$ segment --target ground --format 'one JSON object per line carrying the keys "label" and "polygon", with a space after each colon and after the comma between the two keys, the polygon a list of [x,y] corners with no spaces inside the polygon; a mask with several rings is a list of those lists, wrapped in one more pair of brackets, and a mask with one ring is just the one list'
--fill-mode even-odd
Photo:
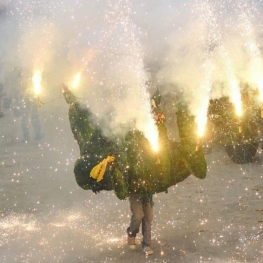
{"label": "ground", "polygon": [[39,262],[44,263],[48,262],[73,263],[83,262],[90,263],[111,262],[116,263],[159,262],[181,262],[185,263],[202,262],[262,262],[263,211],[262,158],[260,147],[253,163],[240,165],[230,161],[223,149],[215,149],[206,156],[208,164],[208,175],[203,181],[192,176],[175,187],[171,187],[168,193],[162,193],[154,196],[153,248],[155,253],[147,258],[141,251],[140,244],[141,234],[137,235],[137,250],[130,250],[126,243],[126,231],[130,217],[129,204],[127,200],[121,201],[111,192],[102,192],[96,195],[77,186],[73,173],[74,162],[79,156],[78,146],[73,138],[69,125],[67,113],[68,106],[63,99],[58,99],[49,104],[44,104],[40,110],[40,116],[45,138],[35,143],[33,131],[31,131],[32,139],[28,144],[22,144],[22,133],[19,119],[15,119],[11,110],[4,109],[5,117],[0,119],[0,236],[0,262],[7,263],[24,262],[35,263]]}

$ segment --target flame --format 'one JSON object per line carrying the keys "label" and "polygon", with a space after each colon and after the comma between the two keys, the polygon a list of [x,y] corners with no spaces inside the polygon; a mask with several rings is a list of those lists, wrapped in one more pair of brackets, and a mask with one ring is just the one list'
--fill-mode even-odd
{"label": "flame", "polygon": [[159,148],[158,141],[158,132],[157,134],[153,133],[151,134],[147,135],[149,136],[146,135],[146,137],[149,141],[152,147],[155,152],[158,152]]}
{"label": "flame", "polygon": [[199,106],[199,108],[196,114],[195,121],[197,125],[197,133],[198,137],[202,137],[204,135],[205,129],[207,122],[207,118],[208,102],[209,104],[208,100],[204,101],[203,100],[203,104]]}
{"label": "flame", "polygon": [[158,130],[153,119],[152,119],[147,126],[145,126],[143,130],[144,133],[146,138],[147,138],[151,145],[153,150],[156,152],[158,152],[159,148],[158,139]]}
{"label": "flame", "polygon": [[235,105],[237,117],[238,115],[240,117],[242,114],[242,107],[241,103],[242,102],[238,103]]}
{"label": "flame", "polygon": [[79,85],[81,76],[81,72],[78,72],[74,77],[72,85],[73,89],[76,89]]}
{"label": "flame", "polygon": [[232,99],[234,104],[237,116],[240,117],[242,114],[242,104],[241,99],[241,95],[240,93],[238,94],[235,96],[234,95],[234,99]]}
{"label": "flame", "polygon": [[41,90],[41,86],[42,74],[40,70],[36,70],[33,75],[32,80],[34,88],[34,91],[36,95],[39,95]]}
{"label": "flame", "polygon": [[198,137],[202,137],[203,136],[205,132],[205,126],[206,128],[207,119],[205,118],[200,119],[197,123],[197,133]]}
{"label": "flame", "polygon": [[76,67],[79,71],[79,72],[74,75],[72,82],[72,87],[73,89],[77,89],[79,85],[81,80],[81,76],[84,71],[87,67],[89,63],[93,60],[98,51],[94,48],[90,48],[87,52],[87,53],[82,59],[81,64]]}

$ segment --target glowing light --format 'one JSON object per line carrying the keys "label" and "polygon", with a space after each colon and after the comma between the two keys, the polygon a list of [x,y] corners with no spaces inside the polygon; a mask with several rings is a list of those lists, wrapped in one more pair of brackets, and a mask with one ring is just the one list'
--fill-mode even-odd
{"label": "glowing light", "polygon": [[237,116],[240,117],[242,116],[242,109],[241,94],[239,97],[238,95],[234,101],[233,100]]}
{"label": "glowing light", "polygon": [[202,137],[204,135],[205,129],[207,122],[207,113],[209,100],[207,98],[206,100],[202,102],[204,103],[201,105],[198,106],[200,107],[196,110],[196,114],[195,121],[197,125],[197,133],[198,137]]}
{"label": "glowing light", "polygon": [[74,76],[74,77],[72,85],[73,89],[75,89],[79,86],[81,77],[81,72],[80,72],[78,73]]}
{"label": "glowing light", "polygon": [[214,65],[213,60],[209,59],[204,63],[204,67],[206,74],[198,90],[199,90],[199,97],[201,94],[200,100],[197,101],[195,106],[194,109],[190,109],[190,111],[195,112],[195,121],[197,125],[197,133],[199,137],[202,137],[204,133],[206,124],[207,122],[207,113],[209,105],[209,100],[212,84],[211,77],[212,79],[212,73],[214,69]]}
{"label": "glowing light", "polygon": [[238,127],[239,133],[242,133],[242,123],[241,119],[242,113],[242,108],[241,95],[239,92],[239,96],[236,96],[236,98],[234,102],[235,107],[237,116],[238,116]]}
{"label": "glowing light", "polygon": [[41,90],[41,86],[42,74],[40,70],[36,70],[32,78],[33,85],[34,87],[34,91],[36,95],[39,95]]}
{"label": "glowing light", "polygon": [[205,118],[200,118],[200,120],[198,120],[197,125],[197,133],[198,137],[202,137],[204,135],[206,123],[207,123],[207,119]]}
{"label": "glowing light", "polygon": [[149,125],[145,126],[143,130],[146,138],[148,139],[154,151],[157,152],[159,150],[158,139],[158,131],[156,126],[153,120],[151,121],[150,121]]}

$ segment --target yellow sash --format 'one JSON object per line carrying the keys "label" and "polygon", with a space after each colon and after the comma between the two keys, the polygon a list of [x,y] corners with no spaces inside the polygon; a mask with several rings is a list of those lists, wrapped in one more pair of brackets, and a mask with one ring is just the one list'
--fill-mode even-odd
{"label": "yellow sash", "polygon": [[96,179],[98,183],[100,181],[102,180],[106,170],[108,162],[111,162],[115,160],[115,157],[113,156],[109,156],[106,158],[101,162],[97,165],[93,167],[90,173],[90,176],[95,179]]}

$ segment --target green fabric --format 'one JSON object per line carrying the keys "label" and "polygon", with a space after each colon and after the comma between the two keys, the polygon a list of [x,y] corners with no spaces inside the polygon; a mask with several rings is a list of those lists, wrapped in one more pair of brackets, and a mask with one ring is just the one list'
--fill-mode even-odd
{"label": "green fabric", "polygon": [[128,175],[128,179],[129,191],[134,192],[156,193],[166,191],[170,184],[170,160],[169,153],[167,149],[166,143],[168,143],[166,133],[164,133],[164,126],[159,129],[159,144],[160,148],[158,154],[154,152],[148,140],[144,136],[141,132],[137,131],[133,131],[128,133],[126,137],[127,149],[127,158],[129,165]]}
{"label": "green fabric", "polygon": [[111,152],[116,154],[115,162],[111,165],[108,165],[103,179],[99,183],[103,190],[113,190],[118,198],[122,200],[128,197],[130,192],[138,192],[145,196],[149,196],[155,193],[163,192],[167,192],[168,188],[182,181],[192,174],[202,179],[205,178],[207,168],[205,159],[201,149],[195,151],[196,142],[194,138],[194,119],[184,110],[180,110],[178,121],[180,136],[182,139],[181,143],[177,145],[172,144],[168,139],[164,123],[158,124],[159,138],[159,148],[158,153],[154,152],[149,142],[141,132],[137,130],[129,131],[123,139],[119,138],[119,144],[103,136],[99,126],[94,124],[96,119],[89,109],[82,106],[74,97],[72,91],[68,91],[63,95],[72,100],[66,100],[69,104],[69,119],[72,132],[76,141],[78,142],[80,150],[80,158],[75,162],[74,172],[76,180],[79,186],[86,190],[90,190],[96,182],[90,175],[91,169],[104,159]]}
{"label": "green fabric", "polygon": [[[228,145],[229,144],[234,145],[238,145],[244,143],[250,143],[259,142],[258,127],[262,125],[262,119],[260,113],[260,109],[257,102],[253,96],[248,99],[242,99],[242,115],[238,118],[234,105],[230,101],[228,97],[224,97],[219,99],[211,100],[209,106],[209,120],[213,126],[213,141],[218,144]],[[243,96],[248,96],[249,95],[243,92]],[[242,131],[239,130],[240,126]]]}

